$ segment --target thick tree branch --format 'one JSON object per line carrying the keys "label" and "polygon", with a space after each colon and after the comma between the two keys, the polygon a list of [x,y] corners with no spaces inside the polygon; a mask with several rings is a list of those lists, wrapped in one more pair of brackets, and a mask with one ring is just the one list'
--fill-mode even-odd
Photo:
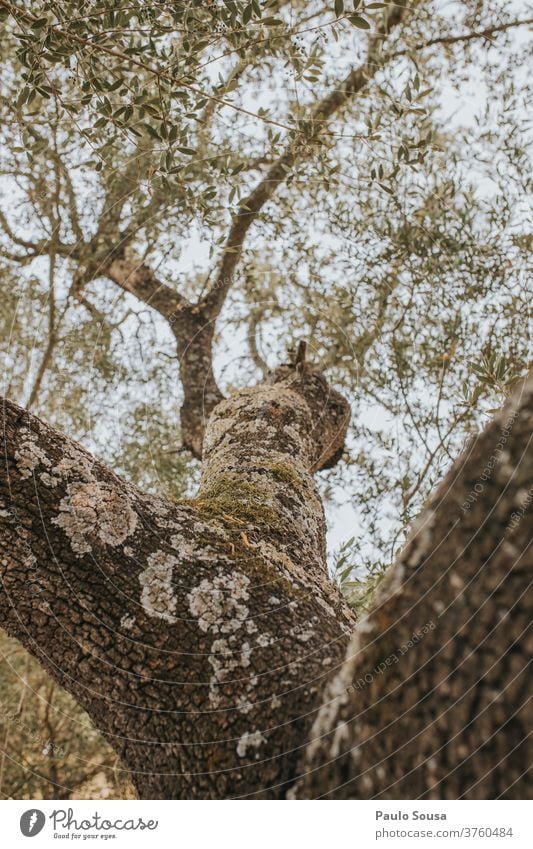
{"label": "thick tree branch", "polygon": [[181,381],[184,395],[180,416],[183,445],[197,458],[201,458],[205,424],[211,412],[223,397],[214,377],[212,351],[214,328],[214,322],[207,320],[204,312],[170,287],[160,281],[147,266],[124,259],[116,259],[104,268],[104,273],[119,286],[156,310],[168,321],[176,339]]}
{"label": "thick tree branch", "polygon": [[154,309],[166,319],[171,321],[174,316],[189,305],[188,301],[174,289],[158,279],[152,270],[143,263],[123,258],[112,259],[109,263],[97,265],[93,273],[107,277],[125,291],[133,295],[141,301]]}
{"label": "thick tree branch", "polygon": [[[169,320],[177,340],[181,379],[184,389],[184,402],[181,409],[183,443],[197,457],[201,457],[204,427],[208,416],[222,397],[214,376],[212,364],[212,351],[215,322],[231,285],[233,275],[247,231],[279,184],[285,182],[290,169],[301,156],[306,155],[301,143],[294,139],[285,152],[270,169],[241,207],[232,225],[216,281],[205,297],[194,307],[157,280],[145,266],[137,268],[123,259],[114,260],[106,270],[106,274],[119,285],[156,309]],[[315,107],[312,117],[319,135],[325,123],[348,99],[363,88],[377,70],[376,53],[383,37],[401,20],[405,10],[405,6],[398,6],[387,17],[372,39],[367,64],[348,75],[343,84]]]}
{"label": "thick tree branch", "polygon": [[281,368],[273,383],[250,389],[222,403],[213,413],[207,431],[202,481],[196,499],[171,505],[129,486],[72,441],[9,401],[3,403],[0,527],[3,554],[0,560],[0,621],[81,704],[133,774],[139,793],[148,798],[221,798],[248,795],[280,797],[291,782],[298,750],[304,743],[327,676],[344,653],[355,618],[326,574],[324,513],[310,470],[329,463],[345,437],[347,405],[319,375]]}
{"label": "thick tree branch", "polygon": [[[245,237],[250,226],[280,184],[285,181],[292,166],[310,152],[296,137],[244,202],[231,227],[218,275],[213,286],[196,306],[191,306],[182,299],[177,298],[166,286],[158,282],[145,266],[137,269],[121,258],[110,264],[106,272],[111,279],[155,308],[170,321],[177,340],[181,377],[184,389],[184,401],[181,411],[181,419],[184,445],[197,457],[201,457],[204,426],[208,416],[222,397],[214,376],[212,364],[212,350],[215,322],[229,290]],[[350,73],[342,83],[315,107],[312,118],[318,138],[328,119],[350,98],[361,90],[374,75],[379,66],[378,59],[383,38],[401,21],[406,9],[401,3],[388,14],[372,38],[367,61],[364,66]]]}

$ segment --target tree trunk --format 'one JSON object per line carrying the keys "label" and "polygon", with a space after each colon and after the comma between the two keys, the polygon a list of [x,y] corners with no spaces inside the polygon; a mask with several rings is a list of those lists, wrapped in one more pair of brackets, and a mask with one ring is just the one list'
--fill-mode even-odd
{"label": "tree trunk", "polygon": [[270,383],[245,390],[216,405],[206,427],[201,485],[196,499],[172,505],[125,483],[75,443],[10,402],[4,402],[4,459],[0,481],[2,536],[0,621],[84,707],[130,770],[139,795],[144,798],[313,797],[448,798],[528,795],[525,768],[527,617],[525,599],[531,562],[533,392],[531,387],[472,442],[436,492],[400,558],[387,576],[370,616],[357,628],[348,649],[348,634],[354,631],[354,616],[326,575],[324,514],[311,472],[335,463],[343,447],[348,405],[320,376],[302,366],[279,368]]}
{"label": "tree trunk", "polygon": [[132,773],[139,796],[151,798],[281,797],[292,780],[298,755],[319,704],[325,679],[342,659],[355,618],[326,574],[324,512],[310,471],[331,462],[345,438],[348,405],[317,375],[280,369],[271,383],[246,390],[217,405],[206,430],[202,479],[197,498],[173,505],[141,492],[121,480],[79,446],[12,403],[4,402],[4,461],[1,478],[3,555],[1,622],[81,704]]}
{"label": "tree trunk", "polygon": [[533,386],[533,381],[472,441],[441,484],[417,522],[400,557],[384,580],[369,617],[358,625],[340,673],[329,684],[300,767],[301,777],[290,794],[295,798],[454,799],[531,798],[533,790],[527,741],[532,722],[529,665],[533,644],[531,632],[531,577],[533,562]]}

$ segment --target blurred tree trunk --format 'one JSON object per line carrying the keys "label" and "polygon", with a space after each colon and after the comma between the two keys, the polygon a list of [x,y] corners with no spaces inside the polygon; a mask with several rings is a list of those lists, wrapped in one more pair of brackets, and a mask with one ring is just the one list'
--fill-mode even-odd
{"label": "blurred tree trunk", "polygon": [[398,562],[391,568],[368,619],[355,630],[354,616],[326,574],[324,513],[312,473],[335,463],[342,452],[348,416],[347,402],[305,365],[279,368],[270,382],[239,392],[216,406],[206,426],[201,484],[196,498],[173,505],[130,486],[69,439],[9,401],[3,403],[3,461],[0,482],[3,552],[1,560],[1,622],[79,702],[131,771],[139,796],[149,798],[299,797],[479,797],[526,795],[524,738],[525,732],[526,592],[531,558],[533,392],[530,387],[470,445],[436,492]]}
{"label": "blurred tree trunk", "polygon": [[531,629],[531,581],[533,562],[533,385],[531,381],[482,433],[470,441],[421,514],[402,553],[381,584],[368,618],[355,631],[342,669],[329,684],[300,767],[302,775],[292,793],[297,798],[323,796],[331,798],[438,799],[530,798],[532,791],[528,737],[532,725],[530,664],[533,645]]}

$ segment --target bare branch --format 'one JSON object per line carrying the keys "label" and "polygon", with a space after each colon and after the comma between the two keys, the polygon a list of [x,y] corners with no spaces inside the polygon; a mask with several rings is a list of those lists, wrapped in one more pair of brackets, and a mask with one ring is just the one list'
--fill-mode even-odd
{"label": "bare branch", "polygon": [[257,309],[251,313],[248,325],[247,341],[252,361],[265,379],[269,371],[268,365],[260,353],[257,342],[257,335],[261,319],[261,314]]}
{"label": "bare branch", "polygon": [[165,318],[171,320],[188,305],[188,301],[181,295],[165,283],[161,282],[151,270],[141,262],[137,262],[125,259],[116,259],[100,269],[99,274],[106,276],[124,290],[134,295],[140,300],[153,308]]}
{"label": "bare branch", "polygon": [[28,410],[32,408],[38,396],[44,376],[50,364],[57,339],[56,312],[55,277],[55,254],[51,252],[49,262],[49,292],[48,296],[49,300],[48,321],[48,339],[42,359],[26,405]]}
{"label": "bare branch", "polygon": [[14,232],[4,213],[0,209],[0,226],[8,237],[12,242],[31,251],[35,252],[38,250],[37,243],[25,239]]}
{"label": "bare branch", "polygon": [[490,40],[499,33],[524,26],[528,26],[533,24],[533,18],[526,19],[518,19],[501,24],[490,26],[481,30],[471,31],[465,34],[442,36],[431,39],[424,42],[419,42],[405,49],[396,52],[390,55],[390,59],[408,55],[414,51],[420,51],[429,47],[439,45],[450,45],[460,43],[466,43],[475,40],[483,39]]}

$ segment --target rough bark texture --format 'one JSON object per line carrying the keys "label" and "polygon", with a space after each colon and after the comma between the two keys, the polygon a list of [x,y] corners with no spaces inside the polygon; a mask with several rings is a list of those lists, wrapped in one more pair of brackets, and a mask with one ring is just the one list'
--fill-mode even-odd
{"label": "rough bark texture", "polygon": [[280,369],[272,383],[242,392],[220,404],[209,421],[201,486],[197,498],[182,504],[167,504],[126,484],[75,443],[10,402],[3,402],[3,460],[0,478],[2,540],[0,621],[85,708],[131,771],[140,796],[166,798],[281,797],[291,783],[299,753],[319,704],[325,680],[343,656],[355,619],[326,575],[323,509],[310,471],[332,460],[344,438],[348,408],[319,375]]}
{"label": "rough bark texture", "polygon": [[76,444],[8,401],[4,403],[3,461],[0,479],[2,537],[0,621],[87,710],[131,771],[140,796],[163,798],[289,797],[294,798],[483,798],[529,796],[525,742],[528,728],[526,662],[531,649],[525,600],[532,562],[533,389],[531,385],[471,443],[432,498],[399,559],[386,578],[370,615],[346,647],[355,619],[326,575],[323,511],[311,472],[334,462],[343,444],[348,407],[318,373],[282,366],[268,383],[238,393],[217,405],[207,425],[201,484],[196,498],[182,504],[167,504],[126,484]]}
{"label": "rough bark texture", "polygon": [[532,790],[526,739],[532,723],[528,666],[533,645],[531,633],[531,575],[533,563],[533,385],[531,381],[494,421],[470,443],[427,505],[397,563],[390,569],[369,617],[358,625],[340,674],[331,681],[300,766],[301,776],[291,793],[294,798],[325,797],[341,799],[352,798],[531,798]]}

